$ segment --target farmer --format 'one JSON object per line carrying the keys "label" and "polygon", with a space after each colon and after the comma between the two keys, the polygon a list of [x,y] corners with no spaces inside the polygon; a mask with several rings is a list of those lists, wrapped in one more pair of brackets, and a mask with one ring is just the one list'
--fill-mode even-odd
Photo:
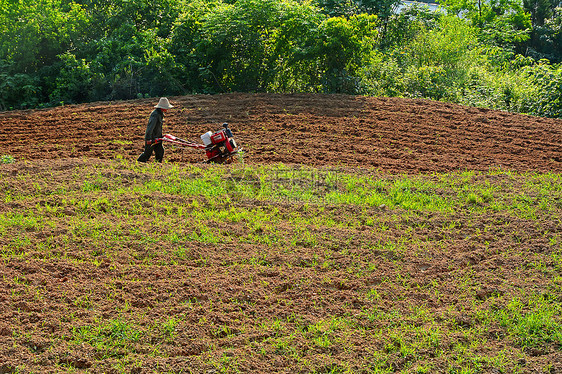
{"label": "farmer", "polygon": [[154,151],[156,160],[158,162],[162,162],[164,153],[164,148],[161,141],[156,140],[162,137],[162,130],[164,114],[168,109],[173,108],[168,99],[163,96],[155,107],[150,116],[147,127],[144,139],[145,141],[145,146],[144,151],[139,157],[137,161],[142,162],[147,162]]}

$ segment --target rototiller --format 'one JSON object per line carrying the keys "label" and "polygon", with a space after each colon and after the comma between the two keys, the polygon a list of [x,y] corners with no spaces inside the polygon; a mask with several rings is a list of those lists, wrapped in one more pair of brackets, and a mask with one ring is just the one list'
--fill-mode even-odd
{"label": "rototiller", "polygon": [[176,146],[187,148],[193,148],[205,150],[207,158],[203,163],[227,163],[232,162],[233,158],[240,150],[237,146],[232,132],[229,128],[227,123],[223,123],[222,128],[214,132],[209,131],[201,136],[203,144],[197,143],[182,139],[170,134],[166,134],[161,138],[156,140],[170,143]]}

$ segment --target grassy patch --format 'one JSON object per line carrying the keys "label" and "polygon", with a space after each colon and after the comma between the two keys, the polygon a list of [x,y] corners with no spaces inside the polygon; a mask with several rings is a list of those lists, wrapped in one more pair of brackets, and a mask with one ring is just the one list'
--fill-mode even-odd
{"label": "grassy patch", "polygon": [[0,164],[11,164],[16,162],[14,161],[16,161],[14,157],[9,155],[1,155],[0,158]]}
{"label": "grassy patch", "polygon": [[140,165],[123,161],[110,162],[21,166],[16,176],[0,176],[0,196],[5,206],[0,211],[0,269],[4,277],[0,296],[14,316],[8,327],[0,324],[0,334],[9,331],[9,352],[24,351],[29,354],[14,366],[26,371],[83,369],[122,372],[129,370],[222,372],[277,371],[281,368],[307,372],[360,372],[463,373],[552,371],[560,361],[562,341],[561,220],[562,179],[556,174],[520,174],[498,170],[425,175],[385,175],[372,170],[322,169],[283,166],[216,166]]}

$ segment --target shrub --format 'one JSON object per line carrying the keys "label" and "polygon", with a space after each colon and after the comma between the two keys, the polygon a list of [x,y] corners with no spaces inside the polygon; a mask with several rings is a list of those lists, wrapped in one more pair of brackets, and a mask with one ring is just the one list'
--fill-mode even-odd
{"label": "shrub", "polygon": [[562,117],[562,65],[557,65],[553,66],[548,64],[548,61],[544,61],[532,66],[523,68],[523,73],[531,82],[536,88],[535,95],[531,97],[531,101],[527,103],[529,109],[529,113],[540,116],[555,117],[557,118]]}
{"label": "shrub", "polygon": [[51,102],[57,104],[61,102],[68,103],[79,103],[87,101],[90,97],[93,79],[89,64],[83,59],[77,59],[74,54],[67,52],[59,56],[61,63],[60,71],[56,79],[56,86],[50,96]]}
{"label": "shrub", "polygon": [[37,107],[41,102],[42,95],[41,94],[40,80],[35,76],[21,73],[11,74],[2,72],[0,75],[0,110],[7,110],[16,109]]}

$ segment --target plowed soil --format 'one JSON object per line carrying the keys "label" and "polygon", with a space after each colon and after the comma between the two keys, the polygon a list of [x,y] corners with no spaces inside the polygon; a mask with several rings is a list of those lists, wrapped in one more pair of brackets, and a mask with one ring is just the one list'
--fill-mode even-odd
{"label": "plowed soil", "polygon": [[[186,168],[133,166],[113,160],[135,160],[141,152],[146,124],[156,99],[104,102],[39,110],[0,113],[0,156],[13,156],[17,163],[0,165],[0,214],[3,219],[0,230],[0,374],[24,372],[162,373],[282,372],[319,373],[509,373],[562,372],[560,296],[562,190],[557,176],[544,176],[548,192],[542,190],[541,179],[528,180],[524,174],[486,173],[490,170],[562,172],[562,121],[421,100],[330,95],[229,94],[212,96],[201,95],[169,98],[175,107],[166,114],[163,132],[199,142],[200,135],[228,122],[244,152],[244,162],[250,166],[277,163],[329,167],[382,179],[380,193],[390,195],[398,174],[413,175],[429,182],[408,192],[427,200],[465,199],[453,213],[382,205],[280,202],[231,195],[229,202],[209,204],[205,197],[146,189],[164,178],[196,180],[212,167],[188,168],[206,157],[200,150],[166,147],[165,160]],[[483,171],[468,176],[469,181],[442,183],[436,172]],[[472,202],[457,186],[476,187]]]}
{"label": "plowed soil", "polygon": [[[461,170],[485,170],[499,168],[522,171],[562,171],[562,120],[547,119],[425,100],[363,97],[339,95],[314,95],[229,94],[212,96],[201,95],[170,98],[175,107],[166,114],[163,132],[201,143],[200,134],[219,128],[224,121],[229,123],[239,143],[245,151],[245,161],[249,163],[276,163],[318,165],[338,165],[374,167],[385,171],[410,173]],[[73,157],[110,159],[120,157],[136,159],[142,151],[143,137],[149,115],[156,99],[90,104],[34,111],[1,113],[0,148],[17,159],[56,159]],[[167,161],[192,163],[205,160],[204,152],[194,149],[173,149],[169,147],[165,156]]]}

